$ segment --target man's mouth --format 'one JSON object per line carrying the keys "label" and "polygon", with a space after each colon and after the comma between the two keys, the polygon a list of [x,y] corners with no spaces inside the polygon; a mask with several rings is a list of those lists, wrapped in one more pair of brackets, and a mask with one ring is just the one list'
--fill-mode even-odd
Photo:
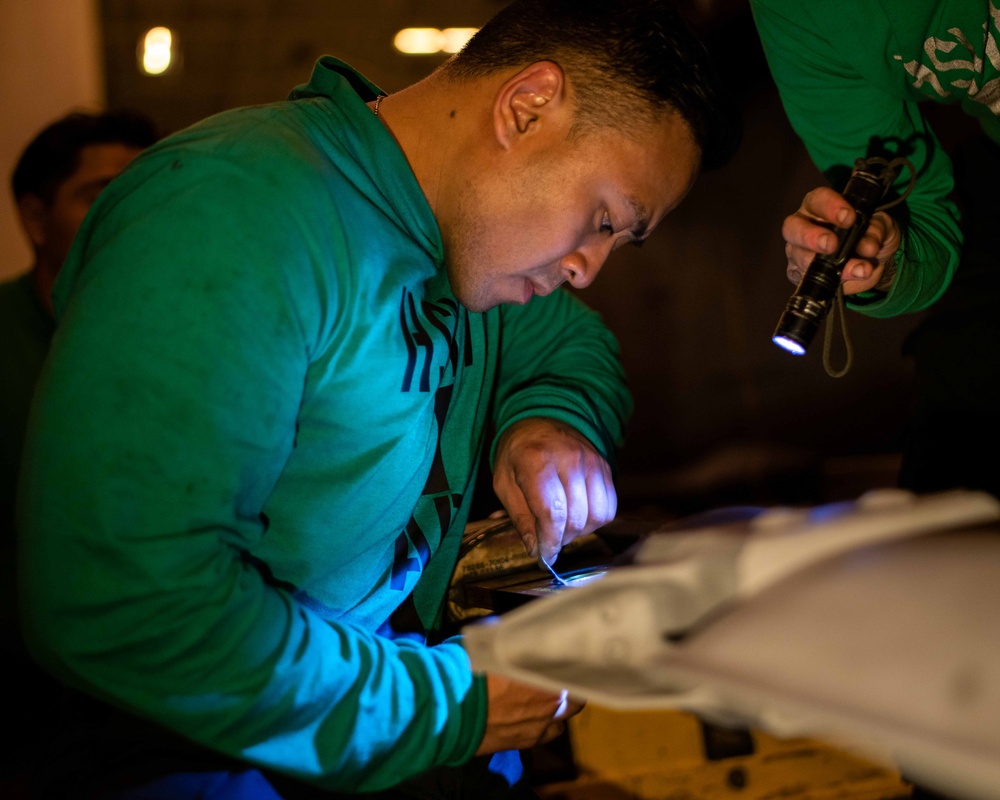
{"label": "man's mouth", "polygon": [[525,278],[523,284],[523,288],[521,304],[525,304],[530,301],[532,297],[537,296],[543,297],[549,295],[561,286],[563,281],[557,279],[552,284],[542,283],[538,282],[529,278]]}

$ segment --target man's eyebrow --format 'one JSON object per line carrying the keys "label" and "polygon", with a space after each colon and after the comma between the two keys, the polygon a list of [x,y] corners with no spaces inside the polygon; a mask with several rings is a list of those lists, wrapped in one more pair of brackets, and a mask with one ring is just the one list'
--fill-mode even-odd
{"label": "man's eyebrow", "polygon": [[645,206],[638,200],[631,196],[625,198],[631,210],[635,222],[630,231],[633,240],[632,245],[641,246],[648,230],[649,224],[649,213]]}

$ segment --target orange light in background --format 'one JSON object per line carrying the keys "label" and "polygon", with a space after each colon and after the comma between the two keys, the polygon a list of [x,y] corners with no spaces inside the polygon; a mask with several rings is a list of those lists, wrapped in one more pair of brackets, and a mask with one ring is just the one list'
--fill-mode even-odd
{"label": "orange light in background", "polygon": [[394,38],[394,46],[402,53],[410,55],[423,54],[429,54],[441,52],[442,34],[437,28],[406,28],[399,31]]}
{"label": "orange light in background", "polygon": [[399,52],[410,55],[444,53],[453,53],[458,52],[477,30],[476,28],[448,28],[441,30],[434,28],[407,28],[399,31],[394,38],[394,45]]}
{"label": "orange light in background", "polygon": [[173,60],[173,35],[170,29],[165,27],[154,27],[145,34],[140,50],[140,61],[142,70],[146,73],[152,75],[158,75],[163,73],[170,67]]}

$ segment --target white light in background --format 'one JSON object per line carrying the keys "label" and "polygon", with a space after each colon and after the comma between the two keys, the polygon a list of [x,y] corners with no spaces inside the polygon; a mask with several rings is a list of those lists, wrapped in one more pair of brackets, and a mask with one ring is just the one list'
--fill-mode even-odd
{"label": "white light in background", "polygon": [[461,50],[468,41],[477,32],[478,28],[469,28],[447,28],[442,31],[443,43],[441,47],[442,51],[448,53],[456,53]]}
{"label": "white light in background", "polygon": [[158,75],[163,73],[170,67],[173,56],[173,35],[169,28],[163,27],[154,27],[147,32],[143,39],[141,50],[141,65],[144,72],[151,75]]}
{"label": "white light in background", "polygon": [[394,39],[394,46],[401,52],[407,55],[445,53],[457,53],[478,29],[475,28],[448,28],[441,30],[434,28],[406,28],[398,32]]}

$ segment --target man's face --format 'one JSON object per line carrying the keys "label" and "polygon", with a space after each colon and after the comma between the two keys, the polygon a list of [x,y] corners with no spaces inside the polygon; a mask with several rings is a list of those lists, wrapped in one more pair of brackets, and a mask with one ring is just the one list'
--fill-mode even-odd
{"label": "man's face", "polygon": [[51,203],[46,204],[39,198],[30,196],[22,202],[22,213],[29,236],[34,244],[39,265],[54,274],[64,262],[77,231],[91,205],[103,189],[142,150],[122,143],[103,143],[84,146],[79,153],[79,167],[57,189]]}
{"label": "man's face", "polygon": [[460,302],[472,311],[484,311],[501,303],[524,304],[535,294],[546,295],[565,282],[579,289],[591,284],[612,251],[627,243],[641,241],[685,195],[695,180],[700,154],[682,117],[671,113],[627,136],[616,129],[591,130],[571,142],[563,135],[549,137],[499,163],[493,172],[469,183],[462,192],[454,223],[445,234],[446,257],[452,288]]}

